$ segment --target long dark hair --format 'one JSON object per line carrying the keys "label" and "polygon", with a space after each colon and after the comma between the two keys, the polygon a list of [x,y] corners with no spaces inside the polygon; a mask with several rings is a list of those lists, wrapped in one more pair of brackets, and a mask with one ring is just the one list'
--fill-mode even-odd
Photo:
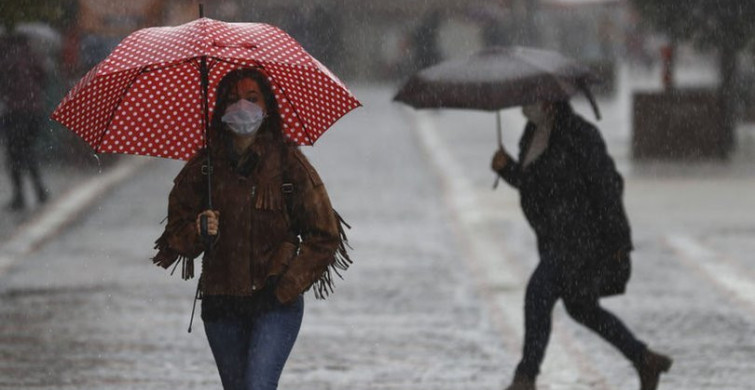
{"label": "long dark hair", "polygon": [[211,122],[211,138],[223,138],[227,136],[227,131],[225,130],[221,119],[229,103],[228,98],[229,92],[240,80],[248,78],[256,81],[259,86],[265,102],[267,110],[267,116],[260,130],[260,133],[269,133],[272,137],[277,138],[284,139],[282,131],[282,123],[277,102],[274,95],[270,82],[266,75],[259,68],[240,68],[227,73],[221,80],[218,85],[216,92],[216,101]]}

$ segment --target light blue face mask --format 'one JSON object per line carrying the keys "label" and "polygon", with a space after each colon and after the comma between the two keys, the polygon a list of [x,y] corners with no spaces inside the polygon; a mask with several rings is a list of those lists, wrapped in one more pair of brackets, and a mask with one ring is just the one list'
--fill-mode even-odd
{"label": "light blue face mask", "polygon": [[240,136],[249,136],[253,134],[259,129],[265,118],[265,114],[260,106],[245,99],[241,99],[227,107],[225,113],[220,120],[227,125],[231,131]]}

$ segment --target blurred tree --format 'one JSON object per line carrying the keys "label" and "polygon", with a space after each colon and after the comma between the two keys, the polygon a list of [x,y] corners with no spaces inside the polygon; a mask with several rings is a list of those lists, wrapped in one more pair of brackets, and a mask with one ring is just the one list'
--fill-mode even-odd
{"label": "blurred tree", "polygon": [[532,46],[539,46],[540,42],[539,32],[537,28],[536,18],[539,10],[539,0],[526,0],[525,5],[525,24],[524,31],[525,29],[524,44]]}
{"label": "blurred tree", "polygon": [[724,115],[724,129],[729,140],[729,149],[733,144],[735,103],[740,90],[737,85],[737,54],[755,41],[755,1],[749,0],[742,1],[736,0],[632,0],[635,7],[658,30],[666,33],[672,41],[692,41],[701,47],[718,49],[719,59],[720,85],[719,89]]}
{"label": "blurred tree", "polygon": [[17,24],[25,22],[33,22],[40,21],[48,23],[56,27],[60,27],[65,24],[70,22],[70,12],[67,12],[71,5],[75,1],[69,0],[3,0],[0,3],[0,22],[6,31],[12,31]]}

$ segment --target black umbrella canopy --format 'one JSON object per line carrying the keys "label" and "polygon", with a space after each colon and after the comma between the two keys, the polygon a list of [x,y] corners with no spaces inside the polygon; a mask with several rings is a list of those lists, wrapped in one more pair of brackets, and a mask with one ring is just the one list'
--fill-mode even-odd
{"label": "black umbrella canopy", "polygon": [[590,100],[598,118],[599,113],[587,85],[599,81],[587,67],[554,51],[514,46],[515,47],[493,47],[476,53],[466,58],[446,61],[424,69],[413,75],[393,98],[416,108],[462,108],[495,111],[510,107],[526,105],[541,101],[553,101],[566,100],[581,90]]}

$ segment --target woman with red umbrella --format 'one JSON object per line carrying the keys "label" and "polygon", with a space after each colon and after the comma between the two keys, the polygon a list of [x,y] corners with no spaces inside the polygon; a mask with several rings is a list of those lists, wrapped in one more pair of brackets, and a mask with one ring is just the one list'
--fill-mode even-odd
{"label": "woman with red umbrella", "polygon": [[[155,263],[166,268],[180,260],[184,261],[184,277],[190,277],[193,272],[191,260],[205,250],[199,285],[205,331],[225,389],[275,389],[285,363],[297,337],[302,320],[303,304],[302,293],[314,285],[317,297],[327,295],[332,289],[331,271],[333,267],[345,269],[350,262],[346,253],[340,218],[331,206],[326,190],[317,173],[294,143],[284,136],[277,102],[268,79],[259,69],[243,68],[228,73],[218,84],[217,99],[209,133],[210,147],[202,151],[189,161],[175,179],[169,198],[169,216],[165,231],[156,243]],[[207,173],[212,175],[212,209],[206,209]],[[205,228],[209,236],[209,242],[202,239]],[[208,167],[206,153],[212,156]]]}

